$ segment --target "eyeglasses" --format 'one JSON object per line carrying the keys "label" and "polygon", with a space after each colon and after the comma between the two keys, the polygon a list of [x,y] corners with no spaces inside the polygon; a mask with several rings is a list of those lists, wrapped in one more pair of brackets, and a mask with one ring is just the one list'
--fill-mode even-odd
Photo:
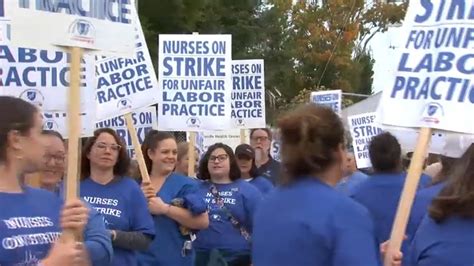
{"label": "eyeglasses", "polygon": [[263,142],[268,140],[270,139],[266,136],[262,136],[258,137],[253,137],[250,139],[254,142]]}
{"label": "eyeglasses", "polygon": [[49,162],[53,160],[58,163],[64,163],[66,158],[64,155],[56,154],[45,154],[43,157],[43,158],[45,162]]}
{"label": "eyeglasses", "polygon": [[213,163],[217,161],[218,162],[222,162],[226,160],[227,158],[228,160],[228,155],[226,154],[222,154],[220,155],[214,156],[210,156],[209,158],[209,162],[213,162]]}
{"label": "eyeglasses", "polygon": [[121,146],[117,144],[108,144],[101,142],[99,142],[95,144],[95,148],[96,146],[99,150],[104,151],[108,148],[109,148],[113,151],[119,151],[121,148]]}

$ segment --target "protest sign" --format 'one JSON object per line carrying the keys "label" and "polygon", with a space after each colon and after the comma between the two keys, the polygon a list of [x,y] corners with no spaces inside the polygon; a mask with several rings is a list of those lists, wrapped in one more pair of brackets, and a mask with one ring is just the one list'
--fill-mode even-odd
{"label": "protest sign", "polygon": [[[197,148],[203,150],[201,151],[206,152],[210,146],[216,143],[223,143],[235,150],[236,147],[241,144],[240,141],[240,130],[234,129],[235,130],[230,130],[215,132],[203,131],[205,132],[197,132],[196,137],[196,144]],[[190,134],[187,134],[188,142]]]}
{"label": "protest sign", "polygon": [[232,99],[232,109],[231,116],[236,127],[244,129],[257,128],[261,128],[266,126],[265,117],[265,94],[264,71],[264,60],[233,60],[232,67],[232,80],[233,84]]}
{"label": "protest sign", "polygon": [[474,37],[472,25],[474,0],[466,1],[410,1],[400,37],[404,44],[400,49],[400,58],[394,77],[388,81],[389,87],[383,91],[377,115],[383,125],[416,128],[421,127],[416,147],[413,154],[395,218],[385,258],[385,265],[389,265],[393,255],[400,250],[409,215],[424,164],[424,158],[428,149],[433,129],[438,129],[470,134],[474,134],[474,126],[468,114],[474,113],[474,86],[471,78],[474,71],[472,67],[472,45],[474,41]]}
{"label": "protest sign", "polygon": [[273,156],[271,157],[277,161],[281,161],[281,141],[279,131],[276,129],[272,129],[272,139],[270,151],[270,155]]}
{"label": "protest sign", "polygon": [[[43,129],[48,130],[53,130],[58,132],[66,139],[68,138],[68,134],[67,121],[68,121],[66,112],[43,112]],[[93,112],[86,112],[81,114],[81,121],[82,129],[80,132],[80,137],[87,137],[92,136],[95,129],[93,122],[95,118]]]}
{"label": "protest sign", "polygon": [[99,60],[96,64],[97,74],[97,86],[96,93],[97,109],[96,113],[98,121],[127,113],[137,109],[152,105],[157,103],[159,93],[157,79],[140,23],[134,9],[133,9],[136,25],[135,56],[129,59],[118,57],[107,58]]}
{"label": "protest sign", "polygon": [[53,46],[67,46],[98,50],[102,53],[107,53],[132,55],[134,46],[134,34],[132,10],[134,6],[131,0],[51,0],[47,1],[25,0],[5,1],[5,14],[11,19],[12,31],[12,44],[19,47],[31,47],[45,49],[58,49]]}
{"label": "protest sign", "polygon": [[366,113],[347,117],[350,129],[354,151],[354,156],[356,160],[357,168],[361,169],[371,167],[371,160],[370,162],[368,147],[373,137],[379,134],[383,131],[378,125],[375,121],[376,117],[376,113]]}
{"label": "protest sign", "polygon": [[312,92],[310,96],[310,101],[319,105],[321,105],[326,106],[330,108],[336,113],[339,115],[341,114],[342,98],[342,91],[340,90],[329,90],[327,91],[320,91]]}
{"label": "protest sign", "polygon": [[[132,116],[133,123],[137,133],[138,139],[140,144],[142,144],[147,133],[151,130],[157,128],[157,120],[156,111],[155,107],[148,107],[133,111]],[[119,116],[114,118],[101,121],[96,123],[96,128],[110,128],[115,129],[117,133],[123,140],[126,145],[125,149],[126,148],[130,158],[135,158],[135,152],[132,141],[132,138],[129,133],[126,122],[123,116]]]}
{"label": "protest sign", "polygon": [[231,94],[232,90],[231,67],[231,47],[231,35],[159,35],[159,85],[158,126],[162,130],[200,131],[213,130],[224,130],[231,128]]}
{"label": "protest sign", "polygon": [[[400,49],[400,57],[395,76],[387,82],[389,88],[384,90],[379,107],[380,120],[382,124],[406,127],[425,127],[474,134],[474,126],[469,115],[474,113],[474,82],[472,78],[474,71],[472,65],[474,38],[472,23],[473,18],[472,11],[473,1],[449,1],[444,4],[426,0],[424,1],[411,1],[408,9],[401,36],[404,44]],[[399,114],[403,109],[403,115]]]}
{"label": "protest sign", "polygon": [[[0,80],[0,94],[18,97],[35,105],[45,111],[66,111],[68,104],[67,95],[70,84],[70,54],[56,50],[42,50],[27,48],[15,47],[11,45],[0,45],[0,63],[1,67]],[[95,77],[93,65],[94,57],[85,55],[81,63],[80,74],[81,98],[81,110],[86,111],[90,106],[91,101],[94,101],[94,92],[93,90]]]}

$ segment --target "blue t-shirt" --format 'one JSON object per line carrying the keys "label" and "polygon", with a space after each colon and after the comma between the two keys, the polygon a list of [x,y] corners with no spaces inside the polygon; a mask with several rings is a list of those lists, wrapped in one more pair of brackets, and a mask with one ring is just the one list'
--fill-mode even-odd
{"label": "blue t-shirt", "polygon": [[[96,209],[100,213],[104,216],[106,225],[109,230],[113,230],[141,232],[152,237],[155,235],[153,220],[148,210],[147,202],[140,188],[136,182],[130,178],[126,177],[118,177],[109,183],[104,185],[95,182],[90,178],[83,180],[80,185],[80,193],[82,198]],[[122,265],[130,266],[137,265],[137,255],[135,251],[114,247],[114,256],[111,265],[117,266]]]}
{"label": "blue t-shirt", "polygon": [[368,178],[368,176],[360,171],[356,171],[351,175],[342,179],[335,187],[336,190],[341,192],[344,194],[349,195],[354,192],[355,188],[364,181]]}
{"label": "blue t-shirt", "polygon": [[408,242],[411,242],[415,234],[417,229],[424,217],[427,213],[428,209],[431,204],[432,200],[438,195],[441,190],[445,185],[445,181],[426,188],[420,189],[416,194],[413,205],[411,211],[409,221],[407,225],[407,230]]}
{"label": "blue t-shirt", "polygon": [[[377,242],[380,244],[386,241],[390,238],[391,231],[399,201],[406,177],[406,173],[400,173],[398,174],[375,174],[357,186],[351,196],[355,200],[367,208],[374,222]],[[421,175],[419,187],[422,188],[429,184],[431,180],[427,175]],[[404,241],[401,252],[406,251],[407,245],[407,241]]]}
{"label": "blue t-shirt", "polygon": [[[250,252],[250,243],[242,235],[239,229],[233,226],[226,212],[218,205],[216,200],[210,191],[211,182],[202,182],[199,187],[198,193],[205,201],[208,205],[209,219],[210,223],[208,228],[200,231],[195,242],[196,249],[208,251],[214,249],[220,249],[235,253]],[[261,192],[254,186],[243,180],[240,179],[228,184],[215,184],[221,199],[224,201],[224,206],[241,225],[251,234],[253,227],[253,219],[256,208],[262,198]]]}
{"label": "blue t-shirt", "polygon": [[[150,246],[148,250],[139,254],[139,265],[147,266],[148,265],[160,265],[189,266],[194,265],[194,252],[182,256],[183,243],[190,238],[182,236],[179,230],[179,224],[165,215],[154,215],[155,232],[157,236]],[[184,200],[184,207],[191,211],[195,215],[201,214],[205,212],[207,207],[202,197],[197,194],[197,181],[185,176],[173,172],[165,181],[157,195],[166,203],[170,204],[172,200],[178,198]]]}
{"label": "blue t-shirt", "polygon": [[[88,252],[89,257],[92,266],[103,266],[110,265],[113,257],[113,249],[109,232],[105,225],[104,218],[103,216],[87,203],[86,203],[89,208],[89,215],[87,224],[85,226],[83,234],[84,240],[84,245]],[[60,198],[63,203],[64,201],[64,189],[63,182],[59,182],[56,189],[52,192]]]}
{"label": "blue t-shirt", "polygon": [[269,193],[274,187],[272,183],[266,178],[261,176],[257,176],[259,177],[253,178],[248,182],[251,184],[255,186],[262,194],[263,195]]}
{"label": "blue t-shirt", "polygon": [[313,178],[305,178],[294,183],[277,189],[266,197],[259,206],[254,221],[253,248],[252,253],[253,265],[260,266],[314,265],[335,266],[372,266],[380,264],[377,245],[375,239],[373,225],[367,209],[325,184]]}
{"label": "blue t-shirt", "polygon": [[60,237],[61,231],[59,220],[61,205],[59,198],[52,193],[45,190],[32,188],[28,187],[24,187],[24,193],[0,193],[0,234],[0,265],[4,266],[21,265],[35,265],[42,259],[46,257],[52,244]]}
{"label": "blue t-shirt", "polygon": [[428,216],[424,217],[416,233],[411,246],[409,255],[410,261],[409,266],[469,266],[474,265],[474,219],[469,219],[457,217],[451,217],[438,224]]}

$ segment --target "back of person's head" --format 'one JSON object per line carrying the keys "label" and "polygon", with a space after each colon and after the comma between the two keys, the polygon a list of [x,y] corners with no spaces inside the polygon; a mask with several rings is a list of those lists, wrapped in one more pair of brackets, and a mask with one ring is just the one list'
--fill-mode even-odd
{"label": "back of person's head", "polygon": [[452,216],[457,216],[467,218],[474,218],[474,144],[471,145],[460,159],[455,159],[452,165],[446,185],[432,202],[429,212],[430,217],[434,219],[435,221],[440,222]]}
{"label": "back of person's head", "polygon": [[374,137],[371,141],[369,145],[369,155],[373,168],[375,172],[395,172],[400,171],[401,163],[401,147],[397,139],[393,135],[388,132],[384,132]]}
{"label": "back of person's head", "polygon": [[286,173],[283,177],[283,183],[287,183],[306,176],[320,173],[337,163],[342,172],[343,158],[339,158],[340,151],[344,151],[344,127],[339,117],[329,108],[312,104],[305,104],[290,112],[281,118],[278,123],[281,136],[281,155],[283,168]]}

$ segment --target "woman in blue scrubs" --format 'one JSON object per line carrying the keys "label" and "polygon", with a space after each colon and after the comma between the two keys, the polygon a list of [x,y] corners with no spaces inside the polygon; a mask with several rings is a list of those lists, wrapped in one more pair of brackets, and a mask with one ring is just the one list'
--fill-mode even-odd
{"label": "woman in blue scrubs", "polygon": [[281,151],[283,171],[283,185],[265,198],[258,208],[254,221],[253,244],[252,257],[255,266],[317,265],[334,266],[349,265],[380,265],[378,246],[376,243],[373,223],[366,208],[334,189],[334,187],[343,176],[343,165],[345,161],[344,128],[340,118],[331,109],[311,104],[307,104],[281,118],[278,123],[281,134]]}
{"label": "woman in blue scrubs", "polygon": [[153,216],[157,237],[146,251],[141,253],[139,259],[140,265],[155,265],[191,266],[194,262],[194,251],[192,247],[193,236],[185,231],[184,227],[195,230],[207,228],[209,222],[205,204],[202,198],[196,195],[197,181],[193,179],[174,172],[177,160],[177,144],[173,134],[152,130],[146,136],[142,148],[151,183],[142,183],[142,189],[148,200],[148,209]]}
{"label": "woman in blue scrubs", "polygon": [[429,209],[428,215],[424,217],[413,239],[409,254],[410,262],[410,266],[428,266],[444,265],[455,266],[474,265],[474,143],[469,148],[460,159],[456,160],[449,178],[445,185],[434,199]]}
{"label": "woman in blue scrubs", "polygon": [[32,105],[20,99],[6,96],[0,96],[0,149],[0,265],[84,265],[88,263],[84,257],[85,253],[84,245],[71,242],[58,241],[63,229],[83,231],[88,218],[88,208],[79,200],[72,200],[61,207],[62,203],[56,195],[48,191],[34,188],[23,185],[19,177],[35,172],[41,167],[44,153],[42,130],[43,123],[41,113]]}

